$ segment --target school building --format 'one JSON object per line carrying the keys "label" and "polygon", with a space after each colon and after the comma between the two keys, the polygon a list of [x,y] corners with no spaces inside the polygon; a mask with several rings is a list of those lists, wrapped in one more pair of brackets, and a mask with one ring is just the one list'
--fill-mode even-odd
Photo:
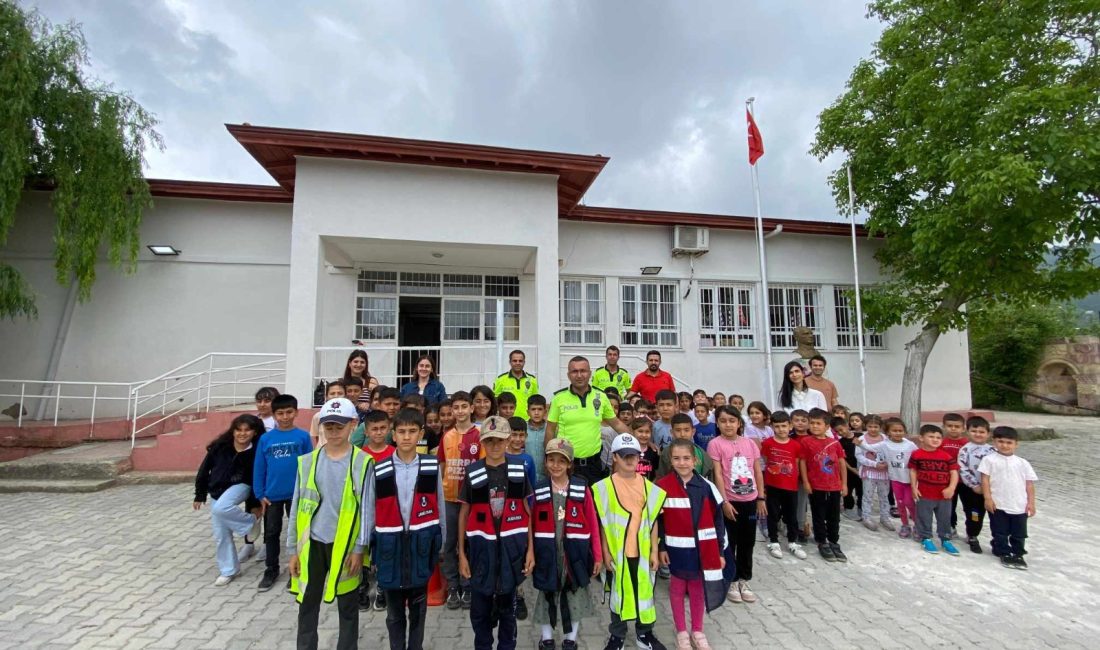
{"label": "school building", "polygon": [[[448,390],[467,389],[508,369],[499,362],[499,338],[505,351],[520,347],[547,394],[564,385],[567,358],[583,353],[598,367],[609,343],[623,348],[622,366],[638,373],[646,350],[658,348],[679,385],[761,398],[766,394],[763,338],[770,337],[776,374],[795,355],[794,326],[809,326],[845,403],[860,408],[856,321],[846,290],[854,283],[848,224],[776,218],[765,219],[770,314],[762,313],[753,218],[586,206],[583,197],[608,161],[607,157],[256,126],[228,125],[228,131],[275,180],[270,186],[151,179],[155,203],[144,218],[137,272],[128,276],[102,265],[90,302],[81,303],[54,279],[50,194],[28,190],[1,255],[22,271],[38,296],[39,319],[0,322],[0,376],[6,396],[18,390],[9,380],[46,380],[111,384],[162,378],[168,403],[172,385],[219,363],[210,353],[241,356],[232,368],[238,382],[251,366],[273,371],[250,379],[277,384],[301,398],[312,394],[318,378],[338,377],[350,350],[362,345],[370,354],[370,371],[388,385],[406,381],[419,354],[430,353]],[[923,406],[927,411],[970,407],[966,333],[942,336],[927,366]],[[869,409],[896,411],[910,328],[894,328],[865,335]],[[858,247],[861,283],[879,281],[875,241],[861,232]],[[61,402],[62,415],[80,412],[81,403]],[[233,382],[223,364],[219,386]]]}

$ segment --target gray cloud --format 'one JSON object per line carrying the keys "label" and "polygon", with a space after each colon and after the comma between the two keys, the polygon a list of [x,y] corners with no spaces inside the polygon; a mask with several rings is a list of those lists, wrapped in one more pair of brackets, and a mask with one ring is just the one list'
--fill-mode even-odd
{"label": "gray cloud", "polygon": [[224,121],[367,133],[609,155],[612,160],[586,198],[587,204],[751,215],[753,205],[746,149],[743,100],[754,94],[767,152],[759,164],[764,213],[792,218],[829,219],[836,213],[824,176],[841,161],[818,162],[807,154],[818,112],[840,93],[853,65],[868,53],[881,27],[866,19],[863,0],[689,3],[608,1],[516,2],[505,0],[477,2],[191,2],[183,0],[44,0],[36,6],[49,20],[82,22],[93,58],[95,75],[129,91],[159,117],[168,150],[150,153],[150,176],[258,182],[271,180],[222,128]]}

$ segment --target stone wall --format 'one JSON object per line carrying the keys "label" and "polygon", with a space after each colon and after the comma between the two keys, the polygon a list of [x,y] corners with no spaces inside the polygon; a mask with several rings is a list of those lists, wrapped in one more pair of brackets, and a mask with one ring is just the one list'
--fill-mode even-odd
{"label": "stone wall", "polygon": [[[1080,336],[1053,340],[1045,346],[1037,375],[1028,391],[1071,405],[1100,410],[1100,336]],[[1056,413],[1081,413],[1078,409],[1056,405],[1030,397],[1025,397],[1026,404]]]}

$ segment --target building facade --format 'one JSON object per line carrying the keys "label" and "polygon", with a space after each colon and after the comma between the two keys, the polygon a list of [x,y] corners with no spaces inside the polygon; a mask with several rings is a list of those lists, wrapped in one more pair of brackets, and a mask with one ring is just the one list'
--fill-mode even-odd
{"label": "building facade", "polygon": [[[155,204],[142,222],[142,245],[170,245],[181,253],[162,258],[143,248],[135,275],[124,275],[103,266],[89,302],[72,306],[69,291],[56,283],[52,266],[52,215],[47,192],[28,192],[2,255],[23,272],[38,296],[39,320],[0,322],[0,378],[46,378],[51,352],[58,361],[55,378],[76,381],[133,381],[151,377],[209,352],[285,352],[285,389],[299,395],[311,394],[318,379],[339,376],[349,351],[362,346],[370,355],[371,371],[385,383],[401,383],[421,353],[434,358],[442,380],[452,391],[488,381],[504,370],[498,350],[523,349],[546,394],[564,385],[567,358],[583,353],[598,367],[607,344],[622,347],[622,366],[638,373],[646,350],[658,349],[681,387],[765,397],[764,336],[770,337],[776,373],[794,354],[793,326],[808,326],[846,405],[861,408],[855,317],[848,291],[854,282],[848,225],[766,218],[770,314],[762,311],[753,218],[604,208],[581,205],[582,197],[609,159],[601,157],[230,124],[229,131],[276,180],[273,186],[152,180]],[[962,331],[942,337],[929,362],[923,395],[925,409],[964,409],[970,406],[966,336]],[[897,410],[909,328],[865,334],[868,407],[875,411]],[[858,243],[860,278],[867,285],[879,280],[874,241],[862,233]],[[674,249],[679,235],[708,239],[690,255]]]}

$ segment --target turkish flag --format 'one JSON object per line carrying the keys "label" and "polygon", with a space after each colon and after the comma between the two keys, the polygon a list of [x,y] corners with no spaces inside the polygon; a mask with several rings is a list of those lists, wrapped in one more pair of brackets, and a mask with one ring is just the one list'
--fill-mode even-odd
{"label": "turkish flag", "polygon": [[758,159],[764,155],[764,147],[761,134],[754,120],[752,113],[746,109],[746,113],[748,128],[748,149],[750,165],[755,165]]}

